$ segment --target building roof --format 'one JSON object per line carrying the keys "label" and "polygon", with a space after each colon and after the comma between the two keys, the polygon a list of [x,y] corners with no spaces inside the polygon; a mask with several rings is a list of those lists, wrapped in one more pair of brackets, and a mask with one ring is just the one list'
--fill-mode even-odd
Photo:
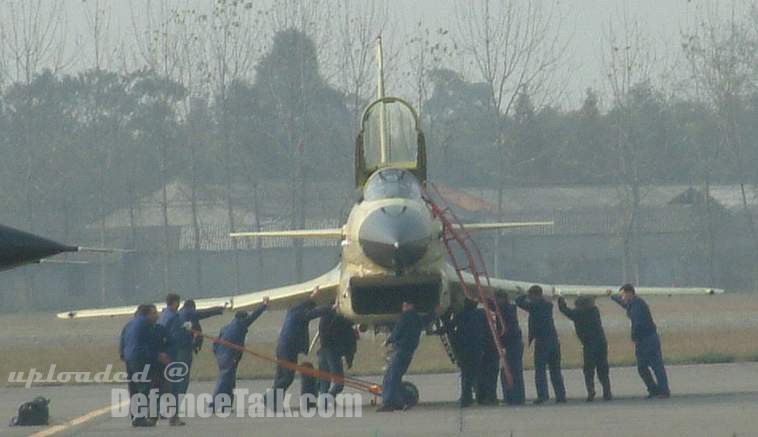
{"label": "building roof", "polygon": [[[608,209],[617,208],[624,195],[620,187],[610,186],[568,186],[564,187],[538,187],[506,188],[503,192],[503,212],[508,213],[515,213],[574,210],[581,209]],[[641,207],[664,207],[670,204],[684,193],[693,190],[700,190],[687,185],[659,185],[641,187]],[[734,211],[742,208],[742,203],[739,185],[718,185],[710,187],[711,197],[726,209]],[[494,189],[467,188],[464,191],[480,199],[486,204],[497,206],[498,192]],[[751,209],[758,210],[758,192],[751,186],[747,191],[748,203]]]}

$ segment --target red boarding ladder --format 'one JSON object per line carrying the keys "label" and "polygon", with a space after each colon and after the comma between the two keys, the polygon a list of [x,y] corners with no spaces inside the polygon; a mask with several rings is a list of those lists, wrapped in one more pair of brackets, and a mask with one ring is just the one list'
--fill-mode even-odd
{"label": "red boarding ladder", "polygon": [[[505,334],[506,327],[499,307],[493,293],[486,291],[490,286],[490,279],[480,250],[477,245],[439,191],[432,183],[427,182],[424,194],[424,198],[434,217],[441,221],[443,228],[442,239],[466,297],[472,300],[481,302],[484,309],[491,334],[499,356],[500,369],[508,387],[512,387],[512,375],[507,364],[505,350],[498,339]],[[471,274],[475,283],[475,287],[467,286],[463,276],[464,271]],[[501,326],[498,330],[498,321]]]}

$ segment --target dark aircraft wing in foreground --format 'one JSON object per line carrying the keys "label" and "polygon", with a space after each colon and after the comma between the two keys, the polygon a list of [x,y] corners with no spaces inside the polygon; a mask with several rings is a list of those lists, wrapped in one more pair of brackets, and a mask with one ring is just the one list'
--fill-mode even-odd
{"label": "dark aircraft wing in foreground", "polygon": [[[38,263],[49,257],[66,252],[124,253],[131,252],[130,250],[75,246],[71,246],[7,226],[0,225],[0,271],[14,268],[25,264]],[[81,263],[81,261],[74,261],[74,263]]]}
{"label": "dark aircraft wing in foreground", "polygon": [[65,252],[76,252],[81,249],[76,246],[70,246],[26,232],[6,226],[0,224],[0,270],[7,270],[22,265],[32,263],[36,263],[45,258]]}

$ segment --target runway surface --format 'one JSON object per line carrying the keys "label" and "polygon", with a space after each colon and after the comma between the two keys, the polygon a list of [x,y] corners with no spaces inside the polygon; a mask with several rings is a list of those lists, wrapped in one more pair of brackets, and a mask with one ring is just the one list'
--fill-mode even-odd
{"label": "runway surface", "polygon": [[[362,417],[350,418],[299,418],[200,417],[186,418],[187,425],[179,428],[170,427],[162,420],[156,428],[132,428],[126,418],[113,418],[107,408],[111,402],[111,389],[123,386],[97,385],[19,388],[0,388],[0,410],[10,419],[19,404],[38,395],[51,398],[52,419],[50,427],[4,428],[0,435],[21,436],[41,432],[56,436],[75,435],[97,436],[102,435],[238,435],[377,436],[476,436],[480,435],[523,436],[725,436],[758,436],[758,363],[733,364],[672,366],[668,368],[673,395],[669,400],[644,400],[645,392],[634,368],[612,368],[611,375],[616,400],[585,403],[583,379],[579,368],[564,371],[569,399],[568,405],[475,407],[460,409],[457,403],[459,379],[456,374],[410,375],[405,379],[416,383],[421,393],[421,404],[405,412],[377,413],[368,403],[369,397],[365,396]],[[270,384],[269,380],[239,381],[238,387],[262,393]],[[209,382],[193,382],[189,390],[196,394],[212,391],[213,384]],[[533,372],[526,372],[527,397],[534,398]],[[296,383],[290,392],[300,393]]]}

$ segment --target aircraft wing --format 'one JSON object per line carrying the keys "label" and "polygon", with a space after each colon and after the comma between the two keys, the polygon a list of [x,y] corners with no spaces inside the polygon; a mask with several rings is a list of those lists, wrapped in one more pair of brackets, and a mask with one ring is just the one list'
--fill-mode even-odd
{"label": "aircraft wing", "polygon": [[[306,282],[271,289],[256,291],[244,294],[217,298],[195,299],[197,309],[204,309],[217,306],[222,306],[229,310],[248,310],[261,303],[264,297],[269,297],[270,301],[269,308],[274,309],[284,309],[310,297],[314,287],[319,286],[320,292],[315,299],[320,303],[333,300],[336,296],[339,283],[340,265],[321,276]],[[109,308],[74,310],[57,314],[59,319],[74,319],[123,316],[132,316],[136,310],[136,305]],[[165,307],[165,303],[155,303],[159,311]]]}
{"label": "aircraft wing", "polygon": [[[132,316],[136,311],[138,305],[129,305],[127,306],[74,310],[58,313],[56,318],[69,320],[70,319],[95,318],[105,317]],[[195,299],[197,309],[205,309],[218,306],[222,306],[228,309],[232,308],[231,297],[221,297],[219,298]],[[155,303],[156,307],[159,312],[165,308],[165,303]]]}
{"label": "aircraft wing", "polygon": [[234,296],[232,298],[234,310],[247,310],[261,303],[264,297],[270,297],[269,309],[286,309],[293,305],[305,300],[309,298],[314,288],[318,286],[320,291],[315,300],[320,304],[335,300],[339,286],[340,272],[340,265],[321,276],[305,282],[267,290],[258,291],[242,295]]}
{"label": "aircraft wing", "polygon": [[276,238],[324,238],[328,239],[333,238],[340,238],[343,236],[343,232],[342,228],[332,228],[330,229],[314,229],[275,231],[247,232],[237,232],[229,234],[231,238],[257,238],[261,237]]}
{"label": "aircraft wing", "polygon": [[[566,296],[606,296],[617,291],[619,286],[576,285],[556,284],[544,284],[494,278],[490,278],[490,286],[486,289],[493,294],[505,294],[511,297],[521,293],[526,293],[529,287],[533,285],[540,285],[545,295]],[[637,287],[636,292],[640,295],[664,295],[668,296],[679,295],[707,295],[724,293],[724,289],[692,287],[677,288],[673,287]],[[448,266],[448,276],[453,282],[453,290],[463,293],[463,289],[452,266]],[[464,272],[463,278],[470,291],[475,292],[476,283],[472,275]]]}
{"label": "aircraft wing", "polygon": [[463,224],[463,228],[467,231],[472,232],[483,231],[516,229],[532,227],[547,227],[554,226],[554,221],[546,221],[544,222],[516,222],[494,223],[481,223]]}

